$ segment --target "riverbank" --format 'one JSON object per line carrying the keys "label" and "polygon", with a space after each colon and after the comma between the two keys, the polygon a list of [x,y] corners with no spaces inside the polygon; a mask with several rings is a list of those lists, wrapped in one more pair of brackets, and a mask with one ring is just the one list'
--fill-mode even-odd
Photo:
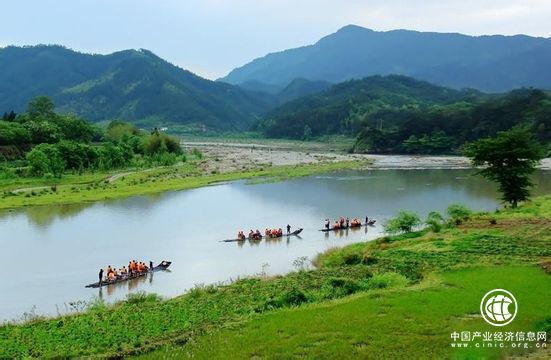
{"label": "riverbank", "polygon": [[205,160],[191,161],[174,166],[145,169],[126,170],[114,173],[101,173],[78,175],[68,175],[60,179],[17,179],[0,181],[0,209],[12,209],[21,207],[54,204],[69,204],[118,199],[131,196],[153,194],[173,190],[182,190],[200,187],[228,181],[243,180],[267,181],[280,180],[340,170],[355,169],[365,167],[368,162],[357,160],[333,161],[318,160],[314,162],[285,165],[278,165],[251,163],[238,169],[214,169],[212,164],[219,162],[216,158],[208,158]]}
{"label": "riverbank", "polygon": [[[110,307],[98,301],[84,313],[52,319],[35,318],[26,323],[0,326],[0,357],[36,357],[117,356],[143,353],[153,357],[222,357],[230,353],[238,358],[271,357],[280,355],[327,358],[339,354],[380,357],[451,357],[458,354],[450,345],[450,331],[478,331],[493,330],[477,316],[481,293],[505,283],[521,303],[521,311],[508,329],[530,331],[551,327],[545,320],[551,315],[551,304],[541,301],[551,290],[551,282],[541,266],[548,268],[551,256],[551,197],[546,196],[524,205],[518,209],[475,215],[459,226],[452,226],[436,233],[425,230],[403,236],[385,237],[374,242],[362,243],[330,251],[318,257],[316,270],[309,269],[308,261],[297,261],[297,271],[284,276],[268,277],[262,275],[237,281],[230,285],[197,287],[185,295],[169,300],[161,300],[153,295],[135,295],[125,302]],[[496,358],[529,350],[485,349],[461,349],[460,357],[467,356]]]}
{"label": "riverbank", "polygon": [[373,169],[457,169],[469,167],[468,159],[461,157],[346,154],[343,150],[343,140],[325,143],[310,142],[266,141],[258,143],[242,142],[191,142],[182,144],[189,154],[195,154],[194,149],[199,149],[201,157],[189,156],[188,161],[173,166],[139,169],[126,169],[118,171],[78,174],[67,174],[60,178],[17,178],[0,180],[0,209],[10,209],[36,205],[84,203],[93,201],[117,199],[130,196],[152,194],[172,190],[180,190],[206,186],[214,183],[241,179],[266,178],[281,179],[339,170],[364,168]]}
{"label": "riverbank", "polygon": [[[84,203],[94,201],[118,199],[130,196],[151,194],[174,190],[180,190],[200,187],[222,182],[243,179],[264,178],[282,179],[340,170],[365,168],[375,170],[398,169],[461,169],[470,168],[469,159],[459,156],[425,156],[350,154],[343,152],[346,142],[342,140],[325,142],[300,142],[267,140],[262,142],[212,141],[197,141],[183,143],[183,147],[190,153],[195,149],[200,149],[201,158],[192,157],[186,162],[174,166],[139,169],[126,169],[118,171],[78,174],[67,174],[60,178],[17,178],[0,180],[0,210],[39,205]],[[551,158],[545,158],[540,165],[541,170],[551,170]]]}

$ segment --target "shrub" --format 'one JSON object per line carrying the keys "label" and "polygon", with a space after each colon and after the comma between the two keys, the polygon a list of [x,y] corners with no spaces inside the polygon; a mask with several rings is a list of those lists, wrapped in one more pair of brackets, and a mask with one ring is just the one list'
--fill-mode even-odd
{"label": "shrub", "polygon": [[285,293],[282,297],[281,300],[282,305],[293,306],[297,306],[307,301],[307,298],[305,294],[301,291],[295,288],[293,288]]}
{"label": "shrub", "polygon": [[203,158],[203,155],[201,151],[195,148],[194,148],[191,153],[193,156],[200,160]]}
{"label": "shrub", "polygon": [[161,300],[160,296],[154,293],[136,292],[138,293],[134,293],[128,294],[127,299],[127,303],[130,304],[136,304],[148,302],[156,302]]}
{"label": "shrub", "polygon": [[408,279],[404,276],[400,274],[393,272],[387,272],[383,273],[374,274],[372,278],[368,281],[368,289],[381,289],[386,288],[406,286],[408,283]]}
{"label": "shrub", "polygon": [[97,313],[105,311],[108,309],[107,305],[103,299],[99,298],[97,298],[89,302],[87,307],[88,311]]}
{"label": "shrub", "polygon": [[143,153],[147,155],[167,153],[179,154],[183,153],[178,139],[163,133],[156,132],[151,135],[147,136],[143,138],[142,143]]}
{"label": "shrub", "polygon": [[27,159],[31,169],[31,173],[38,176],[42,176],[45,174],[50,173],[57,177],[60,177],[65,169],[66,164],[61,155],[57,146],[50,144],[40,144],[32,149],[27,155]]}
{"label": "shrub", "polygon": [[350,279],[344,278],[330,278],[328,281],[328,285],[331,287],[332,291],[331,290],[332,296],[330,297],[336,298],[345,296],[350,295],[360,290],[361,286],[355,281]]}
{"label": "shrub", "polygon": [[449,205],[447,209],[447,213],[452,221],[453,222],[457,225],[461,224],[464,221],[469,219],[473,212],[464,205],[459,203],[453,203]]}
{"label": "shrub", "polygon": [[361,243],[350,245],[344,248],[336,248],[330,249],[316,256],[312,262],[314,266],[321,267],[337,267],[345,265],[354,265],[362,263],[364,260],[363,251],[364,253],[365,244]]}
{"label": "shrub", "polygon": [[439,232],[442,228],[444,221],[444,219],[440,213],[434,211],[429,213],[425,222],[431,230],[431,231],[435,232]]}
{"label": "shrub", "polygon": [[401,210],[396,218],[387,220],[383,225],[386,232],[391,234],[395,233],[406,232],[406,233],[411,232],[413,228],[421,224],[419,216],[415,213],[409,211]]}
{"label": "shrub", "polygon": [[11,179],[17,178],[18,175],[17,174],[15,170],[10,168],[4,167],[0,167],[0,180]]}
{"label": "shrub", "polygon": [[140,133],[138,129],[135,125],[117,120],[113,120],[108,126],[105,132],[105,139],[114,142],[118,142],[124,139],[129,139],[137,135]]}
{"label": "shrub", "polygon": [[72,141],[62,141],[56,145],[60,155],[66,164],[66,169],[71,170],[79,170],[97,167],[98,157],[97,149],[92,146]]}

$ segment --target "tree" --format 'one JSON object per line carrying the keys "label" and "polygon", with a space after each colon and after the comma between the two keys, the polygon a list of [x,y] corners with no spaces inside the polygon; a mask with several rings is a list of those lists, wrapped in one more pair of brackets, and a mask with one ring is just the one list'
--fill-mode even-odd
{"label": "tree", "polygon": [[61,177],[65,169],[66,164],[61,155],[58,148],[55,144],[40,144],[33,148],[26,156],[33,174],[40,176],[49,173],[57,177]]}
{"label": "tree", "polygon": [[31,135],[29,131],[22,125],[16,122],[0,121],[0,145],[20,145],[27,144],[31,142]]}
{"label": "tree", "polygon": [[63,136],[62,131],[58,125],[50,121],[46,121],[32,120],[24,123],[25,128],[27,129],[31,136],[31,141],[36,144],[47,143],[55,143],[61,140]]}
{"label": "tree", "polygon": [[16,118],[16,114],[12,109],[9,113],[7,112],[4,113],[2,119],[2,120],[10,122],[14,121]]}
{"label": "tree", "polygon": [[420,218],[416,213],[408,211],[401,210],[397,217],[390,219],[383,224],[384,228],[387,233],[412,232],[413,228],[421,224]]}
{"label": "tree", "polygon": [[508,131],[500,132],[494,137],[481,139],[467,146],[464,154],[471,159],[473,165],[483,168],[477,172],[490,180],[498,183],[503,201],[509,203],[514,209],[519,202],[527,200],[530,194],[529,188],[533,185],[529,176],[534,172],[538,163],[544,156],[544,147],[534,139],[530,129],[525,126],[516,126]]}
{"label": "tree", "polygon": [[310,140],[310,139],[312,136],[312,131],[309,125],[306,124],[304,127],[303,134],[303,140]]}
{"label": "tree", "polygon": [[27,112],[30,116],[34,118],[39,117],[45,117],[49,118],[55,115],[54,111],[55,105],[49,97],[45,96],[40,96],[35,98],[30,101],[27,108]]}
{"label": "tree", "polygon": [[35,148],[26,155],[27,160],[28,160],[31,172],[34,175],[41,176],[49,172],[49,161],[47,156],[44,152],[39,149]]}
{"label": "tree", "polygon": [[66,115],[57,115],[57,123],[62,133],[64,139],[71,140],[79,142],[87,143],[92,141],[97,132],[97,130],[90,123],[71,114]]}
{"label": "tree", "polygon": [[135,125],[118,120],[115,120],[110,122],[105,132],[105,139],[114,142],[119,142],[125,138],[129,138],[140,134],[139,129]]}

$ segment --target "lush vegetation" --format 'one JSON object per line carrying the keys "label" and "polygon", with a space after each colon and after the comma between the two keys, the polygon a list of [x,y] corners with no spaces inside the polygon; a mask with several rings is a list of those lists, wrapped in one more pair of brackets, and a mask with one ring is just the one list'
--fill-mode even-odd
{"label": "lush vegetation", "polygon": [[519,124],[525,124],[540,142],[548,144],[551,140],[551,98],[540,90],[518,90],[502,96],[484,97],[477,102],[467,102],[461,101],[443,105],[402,109],[383,109],[368,115],[354,147],[354,151],[361,152],[430,154],[458,152],[464,144],[481,138],[495,135],[500,131],[506,131]]}
{"label": "lush vegetation", "polygon": [[186,124],[192,129],[242,130],[247,129],[257,116],[272,106],[273,99],[267,95],[249,91],[225,83],[210,81],[173,65],[146,50],[126,50],[107,55],[96,55],[79,53],[59,46],[41,46],[28,47],[6,47],[0,49],[0,112],[22,112],[30,99],[46,94],[54,100],[62,112],[72,112],[91,121],[109,121],[113,119],[123,119],[148,128]]}
{"label": "lush vegetation", "polygon": [[26,112],[17,116],[13,111],[9,113],[5,113],[0,124],[0,146],[21,146],[45,143],[56,143],[63,140],[88,143],[99,138],[99,130],[91,125],[86,121],[71,114],[66,115],[58,114],[54,111],[55,106],[49,98],[45,97],[39,97],[34,99],[28,104]]}
{"label": "lush vegetation", "polygon": [[483,91],[496,92],[507,91],[519,86],[536,87],[547,89],[551,88],[551,73],[549,66],[551,45],[548,39],[523,36],[482,36],[474,37],[466,35],[402,30],[386,31],[376,31],[352,25],[348,25],[313,44],[270,54],[235,69],[222,80],[235,84],[256,82],[265,88],[285,86],[298,77],[313,80],[322,80],[337,83],[350,79],[359,79],[367,76],[385,74],[401,74],[459,89],[464,88],[475,88]]}
{"label": "lush vegetation", "polygon": [[269,137],[281,137],[306,140],[328,134],[338,134],[358,137],[351,150],[355,152],[422,154],[435,154],[458,153],[466,143],[504,131],[524,123],[541,143],[549,143],[551,139],[551,97],[541,90],[523,89],[500,95],[489,95],[467,90],[459,91],[449,89],[401,76],[375,76],[359,80],[354,80],[336,85],[327,90],[291,101],[265,115],[254,127]]}
{"label": "lush vegetation", "polygon": [[532,183],[529,176],[535,171],[539,161],[545,156],[544,148],[533,137],[529,129],[525,127],[516,127],[508,131],[498,133],[498,137],[481,139],[469,145],[466,151],[467,156],[471,158],[474,166],[484,167],[478,172],[489,179],[498,183],[499,191],[503,194],[502,199],[513,207],[516,207],[518,202],[528,200]]}
{"label": "lush vegetation", "polygon": [[[96,301],[83,313],[48,320],[28,314],[26,323],[6,324],[0,327],[0,357],[68,357],[94,355],[115,356],[147,351],[168,344],[168,348],[152,353],[154,357],[191,355],[201,358],[230,351],[237,356],[247,357],[286,354],[306,357],[331,356],[331,351],[350,354],[366,351],[375,358],[394,354],[398,357],[414,354],[432,358],[453,356],[455,350],[449,347],[450,332],[458,329],[487,330],[489,326],[476,316],[481,296],[489,289],[506,285],[524,305],[511,329],[539,330],[551,312],[550,304],[540,302],[550,290],[548,276],[534,266],[551,256],[551,198],[547,197],[521,207],[491,214],[472,214],[460,227],[448,218],[443,229],[437,233],[426,230],[382,238],[374,242],[357,244],[327,252],[317,259],[318,270],[309,270],[307,260],[296,259],[297,271],[284,276],[266,277],[262,274],[224,286],[197,287],[185,295],[169,300],[161,300],[153,295],[136,295],[112,307]],[[511,349],[467,349],[465,356],[501,357]],[[398,329],[407,330],[408,337],[391,338],[388,334],[403,334]],[[330,301],[357,294],[342,301]]]}
{"label": "lush vegetation", "polygon": [[298,139],[303,138],[308,128],[314,137],[329,134],[345,134],[354,137],[372,114],[382,110],[417,108],[435,104],[440,104],[459,101],[473,101],[478,93],[474,91],[457,91],[433,85],[425,82],[402,76],[374,76],[359,80],[353,80],[338,84],[324,91],[293,100],[270,112],[257,124],[256,128],[269,137],[286,137]]}
{"label": "lush vegetation", "polygon": [[[150,135],[140,131],[133,125],[117,121],[112,122],[104,132],[84,120],[71,115],[56,113],[54,103],[48,97],[38,97],[30,102],[25,113],[15,116],[8,116],[6,121],[0,121],[0,146],[22,149],[14,153],[26,159],[14,159],[10,152],[3,156],[0,172],[4,178],[21,176],[60,177],[67,172],[80,173],[88,171],[119,169],[132,166],[157,165],[172,165],[181,160],[185,160],[178,140],[155,129]],[[12,162],[6,160],[22,160]]]}

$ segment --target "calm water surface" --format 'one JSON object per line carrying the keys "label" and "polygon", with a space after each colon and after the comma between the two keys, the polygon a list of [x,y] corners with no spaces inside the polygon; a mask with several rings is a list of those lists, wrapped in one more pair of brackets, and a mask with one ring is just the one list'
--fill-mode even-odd
{"label": "calm water surface", "polygon": [[[353,171],[303,178],[277,183],[250,185],[240,182],[184,191],[169,192],[154,196],[140,196],[121,200],[80,205],[47,206],[0,213],[0,258],[4,271],[0,301],[0,320],[14,319],[35,306],[38,314],[54,314],[66,311],[67,303],[79,300],[87,301],[99,296],[109,301],[125,298],[129,292],[139,291],[154,292],[164,296],[176,296],[197,284],[220,282],[265,271],[270,274],[283,273],[293,269],[293,260],[303,256],[312,257],[328,248],[375,238],[381,234],[381,223],[402,209],[416,210],[422,217],[432,210],[443,211],[450,202],[461,202],[476,210],[494,210],[498,204],[494,186],[467,170],[387,170],[383,171]],[[96,281],[99,268],[110,264],[119,267],[127,264],[130,259],[158,262],[165,259],[173,261],[170,272],[163,272],[134,281],[108,287],[101,290],[84,288],[85,284]],[[300,237],[257,243],[223,243],[218,240],[234,238],[237,231],[270,227],[283,227],[288,224],[305,229]],[[319,232],[325,218],[344,216],[362,218],[367,215],[377,219],[377,226],[367,229],[327,234]],[[539,172],[536,177],[538,194],[551,192],[551,172]]]}

